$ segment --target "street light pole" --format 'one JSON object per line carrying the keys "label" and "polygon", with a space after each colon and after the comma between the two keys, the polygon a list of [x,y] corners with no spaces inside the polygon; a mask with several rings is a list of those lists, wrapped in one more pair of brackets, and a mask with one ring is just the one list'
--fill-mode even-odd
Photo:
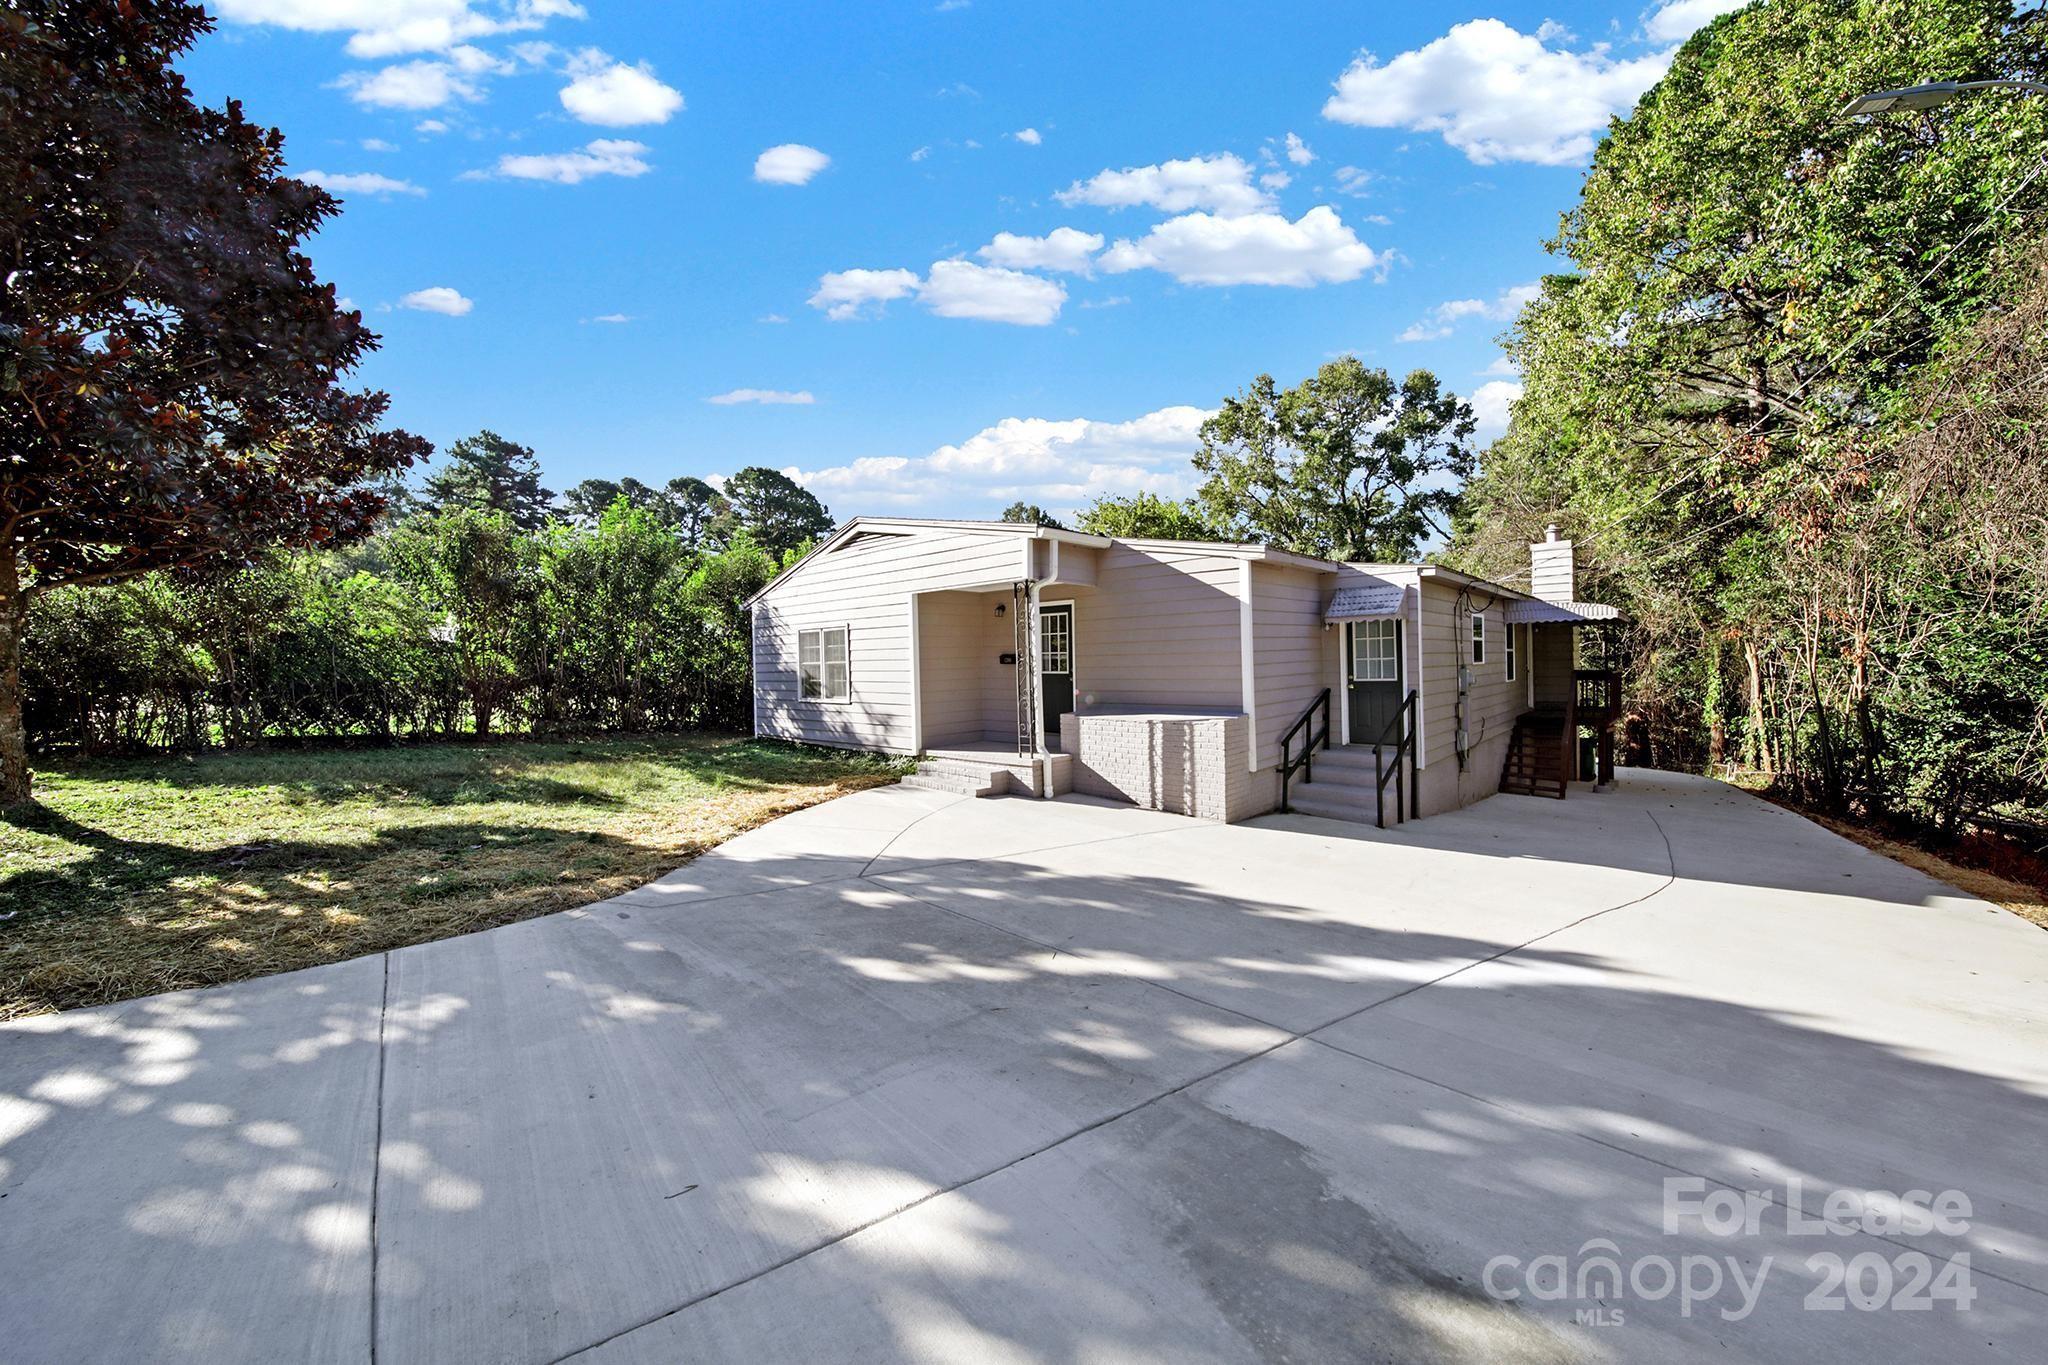
{"label": "street light pole", "polygon": [[1843,111],[1843,117],[1884,114],[1904,110],[1918,110],[1933,107],[1974,91],[1990,89],[2012,89],[2034,94],[2048,94],[2048,83],[2016,79],[1988,79],[1972,81],[1940,81],[1864,94],[1853,98]]}

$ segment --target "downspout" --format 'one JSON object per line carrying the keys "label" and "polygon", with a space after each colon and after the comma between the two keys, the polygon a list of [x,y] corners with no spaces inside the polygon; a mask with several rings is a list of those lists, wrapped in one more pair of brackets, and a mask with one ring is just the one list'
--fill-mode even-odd
{"label": "downspout", "polygon": [[1260,741],[1257,718],[1253,589],[1253,565],[1249,558],[1239,560],[1241,703],[1249,724],[1247,772],[1256,773],[1260,766]]}
{"label": "downspout", "polygon": [[1424,611],[1424,580],[1418,570],[1414,582],[1415,594],[1411,651],[1415,667],[1413,687],[1417,695],[1415,715],[1416,741],[1413,763],[1418,770],[1427,767],[1425,682],[1426,678],[1426,647],[1423,633]]}
{"label": "downspout", "polygon": [[1040,798],[1049,798],[1051,794],[1051,765],[1043,721],[1043,698],[1040,602],[1040,581],[1033,577],[1026,582],[1027,610],[1029,614],[1028,651],[1031,728],[1033,740],[1032,772],[1034,785]]}

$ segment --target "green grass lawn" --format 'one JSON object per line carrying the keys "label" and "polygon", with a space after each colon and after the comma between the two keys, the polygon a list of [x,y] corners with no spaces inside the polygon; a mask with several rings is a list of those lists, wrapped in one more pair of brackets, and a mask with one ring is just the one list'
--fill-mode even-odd
{"label": "green grass lawn", "polygon": [[903,768],[892,761],[770,742],[692,736],[331,751],[228,753],[134,761],[77,761],[38,768],[36,805],[0,816],[0,1019],[275,973],[470,932],[601,899],[652,879],[735,834],[782,813],[895,778]]}

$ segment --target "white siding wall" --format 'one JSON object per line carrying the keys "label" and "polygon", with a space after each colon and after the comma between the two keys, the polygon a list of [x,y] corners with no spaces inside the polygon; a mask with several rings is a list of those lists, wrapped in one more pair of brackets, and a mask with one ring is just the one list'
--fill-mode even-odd
{"label": "white siding wall", "polygon": [[[1336,669],[1329,650],[1336,631],[1323,629],[1323,616],[1334,580],[1330,574],[1267,563],[1254,563],[1252,575],[1257,715],[1252,764],[1258,770],[1272,769],[1278,762],[1280,738],[1323,689],[1333,687]],[[1336,709],[1343,699],[1332,692],[1332,742],[1338,741]]]}
{"label": "white siding wall", "polygon": [[1093,692],[1100,704],[1131,703],[1242,708],[1238,559],[1207,553],[1133,548],[1117,545],[1100,551],[1095,589],[1069,593],[1056,585],[1045,589],[1045,597],[1076,597],[1075,643],[1076,697]]}
{"label": "white siding wall", "polygon": [[[753,650],[757,732],[766,736],[856,748],[910,753],[915,746],[911,665],[911,593],[1011,582],[1022,573],[1025,538],[1006,532],[977,533],[935,529],[906,535],[860,540],[815,559],[755,605]],[[828,703],[801,699],[797,673],[797,632],[803,628],[847,624],[851,701]]]}
{"label": "white siding wall", "polygon": [[1426,764],[1423,779],[1423,809],[1430,813],[1468,803],[1498,790],[1499,780],[1515,718],[1529,707],[1526,675],[1511,683],[1506,680],[1505,603],[1485,588],[1472,588],[1466,604],[1483,609],[1487,622],[1486,662],[1474,665],[1463,717],[1469,741],[1466,769],[1458,772],[1456,751],[1458,668],[1472,658],[1469,613],[1459,610],[1459,585],[1441,578],[1421,579]]}

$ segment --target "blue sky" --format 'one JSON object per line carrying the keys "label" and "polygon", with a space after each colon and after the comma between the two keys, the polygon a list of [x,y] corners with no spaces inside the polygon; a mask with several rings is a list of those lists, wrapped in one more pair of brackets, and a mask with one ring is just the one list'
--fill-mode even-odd
{"label": "blue sky", "polygon": [[201,99],[241,98],[252,116],[283,128],[293,170],[334,187],[347,208],[311,245],[316,265],[385,337],[361,379],[393,394],[393,419],[442,445],[485,426],[536,447],[553,488],[591,477],[719,476],[750,463],[791,470],[842,518],[861,513],[988,516],[1019,496],[1063,512],[1106,492],[1191,490],[1187,457],[1201,416],[1262,371],[1290,383],[1344,351],[1395,371],[1431,367],[1497,426],[1516,389],[1492,340],[1548,261],[1540,245],[1572,200],[1597,130],[1658,76],[1682,36],[1740,0],[1674,0],[1666,5],[1088,4],[986,0],[800,6],[555,0],[213,0],[221,26],[184,64]]}

